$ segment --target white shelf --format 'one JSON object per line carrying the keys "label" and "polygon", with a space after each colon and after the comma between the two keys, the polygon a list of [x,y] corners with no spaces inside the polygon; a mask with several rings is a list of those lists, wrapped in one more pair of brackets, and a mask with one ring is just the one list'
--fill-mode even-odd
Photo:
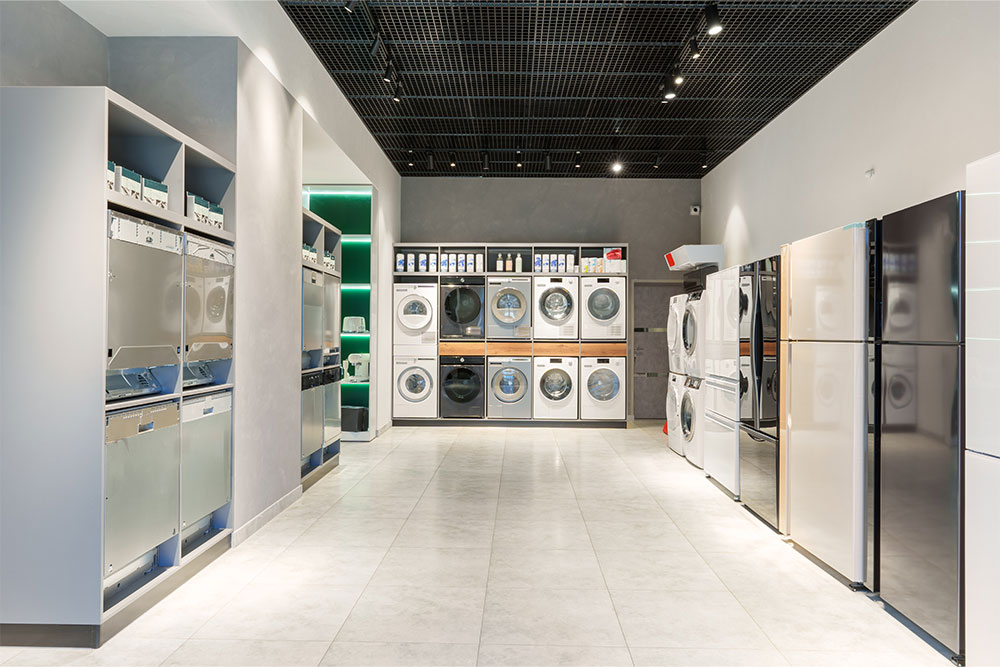
{"label": "white shelf", "polygon": [[227,242],[235,245],[235,234],[195,220],[187,217],[175,211],[158,207],[143,201],[131,198],[118,191],[107,190],[107,202],[109,207],[156,222],[167,223],[181,230],[194,232],[198,234]]}
{"label": "white shelf", "polygon": [[324,219],[308,209],[303,208],[303,217],[311,220],[315,222],[342,237],[343,235],[340,229],[330,223]]}
{"label": "white shelf", "polygon": [[178,393],[172,393],[168,394],[159,394],[147,395],[135,398],[105,403],[105,411],[108,412],[139,407],[161,402],[176,400],[182,396]]}
{"label": "white shelf", "polygon": [[200,386],[192,389],[184,389],[182,392],[182,397],[187,398],[228,390],[232,390],[234,386],[233,383],[224,383],[224,384]]}

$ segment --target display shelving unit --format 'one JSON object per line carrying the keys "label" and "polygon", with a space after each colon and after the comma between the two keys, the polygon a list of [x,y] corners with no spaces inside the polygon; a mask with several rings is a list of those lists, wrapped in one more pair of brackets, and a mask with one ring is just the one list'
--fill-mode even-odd
{"label": "display shelving unit", "polygon": [[[173,536],[155,548],[156,559],[147,571],[109,585],[105,578],[106,426],[106,417],[122,410],[164,403],[183,406],[210,393],[237,390],[231,360],[213,367],[218,374],[212,385],[183,390],[180,366],[157,379],[168,379],[161,393],[107,403],[104,390],[108,340],[109,212],[115,211],[235,247],[236,238],[236,165],[108,88],[100,87],[4,88],[2,103],[4,245],[2,251],[4,315],[3,324],[2,430],[0,518],[0,638],[3,644],[98,646],[230,546],[232,477],[228,480],[230,501],[210,515],[204,531],[193,532],[179,520]],[[168,185],[168,208],[163,209],[107,188],[104,166],[110,160]],[[185,216],[186,191],[222,205],[226,214],[223,230]],[[177,459],[178,503],[183,508],[183,467]],[[178,290],[177,315],[183,328],[185,290]],[[36,275],[13,292],[12,276]],[[178,442],[183,443],[184,419],[178,420]],[[47,258],[45,272],[38,271],[37,261]],[[21,362],[12,352],[24,352]]]}
{"label": "display shelving unit", "polygon": [[352,353],[366,353],[370,355],[369,382],[356,382],[345,376],[341,384],[342,406],[347,407],[360,407],[368,409],[369,415],[368,429],[363,431],[342,431],[342,439],[346,441],[370,441],[375,435],[375,393],[376,363],[373,340],[376,334],[374,318],[373,271],[375,264],[375,244],[373,240],[373,189],[367,186],[305,185],[304,190],[304,207],[335,226],[343,233],[340,239],[341,257],[337,260],[342,280],[341,291],[341,318],[363,317],[367,328],[366,332],[344,332],[341,326],[341,358],[345,362]]}

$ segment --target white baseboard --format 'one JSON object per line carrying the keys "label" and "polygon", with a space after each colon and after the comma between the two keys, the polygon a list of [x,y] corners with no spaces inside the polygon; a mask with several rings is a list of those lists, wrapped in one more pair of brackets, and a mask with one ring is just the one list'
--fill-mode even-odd
{"label": "white baseboard", "polygon": [[238,528],[233,530],[231,546],[234,547],[243,542],[301,497],[302,493],[302,485],[298,485],[284,496]]}

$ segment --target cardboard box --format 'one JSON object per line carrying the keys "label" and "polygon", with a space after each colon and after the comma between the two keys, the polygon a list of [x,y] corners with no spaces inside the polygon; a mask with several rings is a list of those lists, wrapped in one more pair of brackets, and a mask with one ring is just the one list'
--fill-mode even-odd
{"label": "cardboard box", "polygon": [[186,216],[206,224],[211,224],[210,219],[209,202],[206,200],[188,191],[186,199]]}
{"label": "cardboard box", "polygon": [[117,183],[116,164],[112,161],[107,161],[106,178],[107,186],[109,190],[116,190],[117,188],[116,181]]}
{"label": "cardboard box", "polygon": [[209,203],[209,220],[212,225],[219,229],[224,229],[224,213],[222,207],[216,204]]}
{"label": "cardboard box", "polygon": [[168,187],[164,184],[149,178],[142,178],[142,200],[154,206],[164,209],[168,207]]}
{"label": "cardboard box", "polygon": [[116,179],[119,191],[126,196],[138,200],[142,201],[142,177],[137,173],[119,165],[116,168]]}

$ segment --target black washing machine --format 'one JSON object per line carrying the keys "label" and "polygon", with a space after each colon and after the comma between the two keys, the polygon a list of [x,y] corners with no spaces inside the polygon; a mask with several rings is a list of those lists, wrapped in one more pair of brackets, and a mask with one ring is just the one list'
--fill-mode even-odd
{"label": "black washing machine", "polygon": [[440,294],[440,335],[442,339],[484,339],[485,323],[484,311],[485,281],[484,277],[449,277],[441,279]]}
{"label": "black washing machine", "polygon": [[485,356],[440,356],[440,400],[439,413],[441,418],[484,418],[485,412],[486,383],[485,378]]}

